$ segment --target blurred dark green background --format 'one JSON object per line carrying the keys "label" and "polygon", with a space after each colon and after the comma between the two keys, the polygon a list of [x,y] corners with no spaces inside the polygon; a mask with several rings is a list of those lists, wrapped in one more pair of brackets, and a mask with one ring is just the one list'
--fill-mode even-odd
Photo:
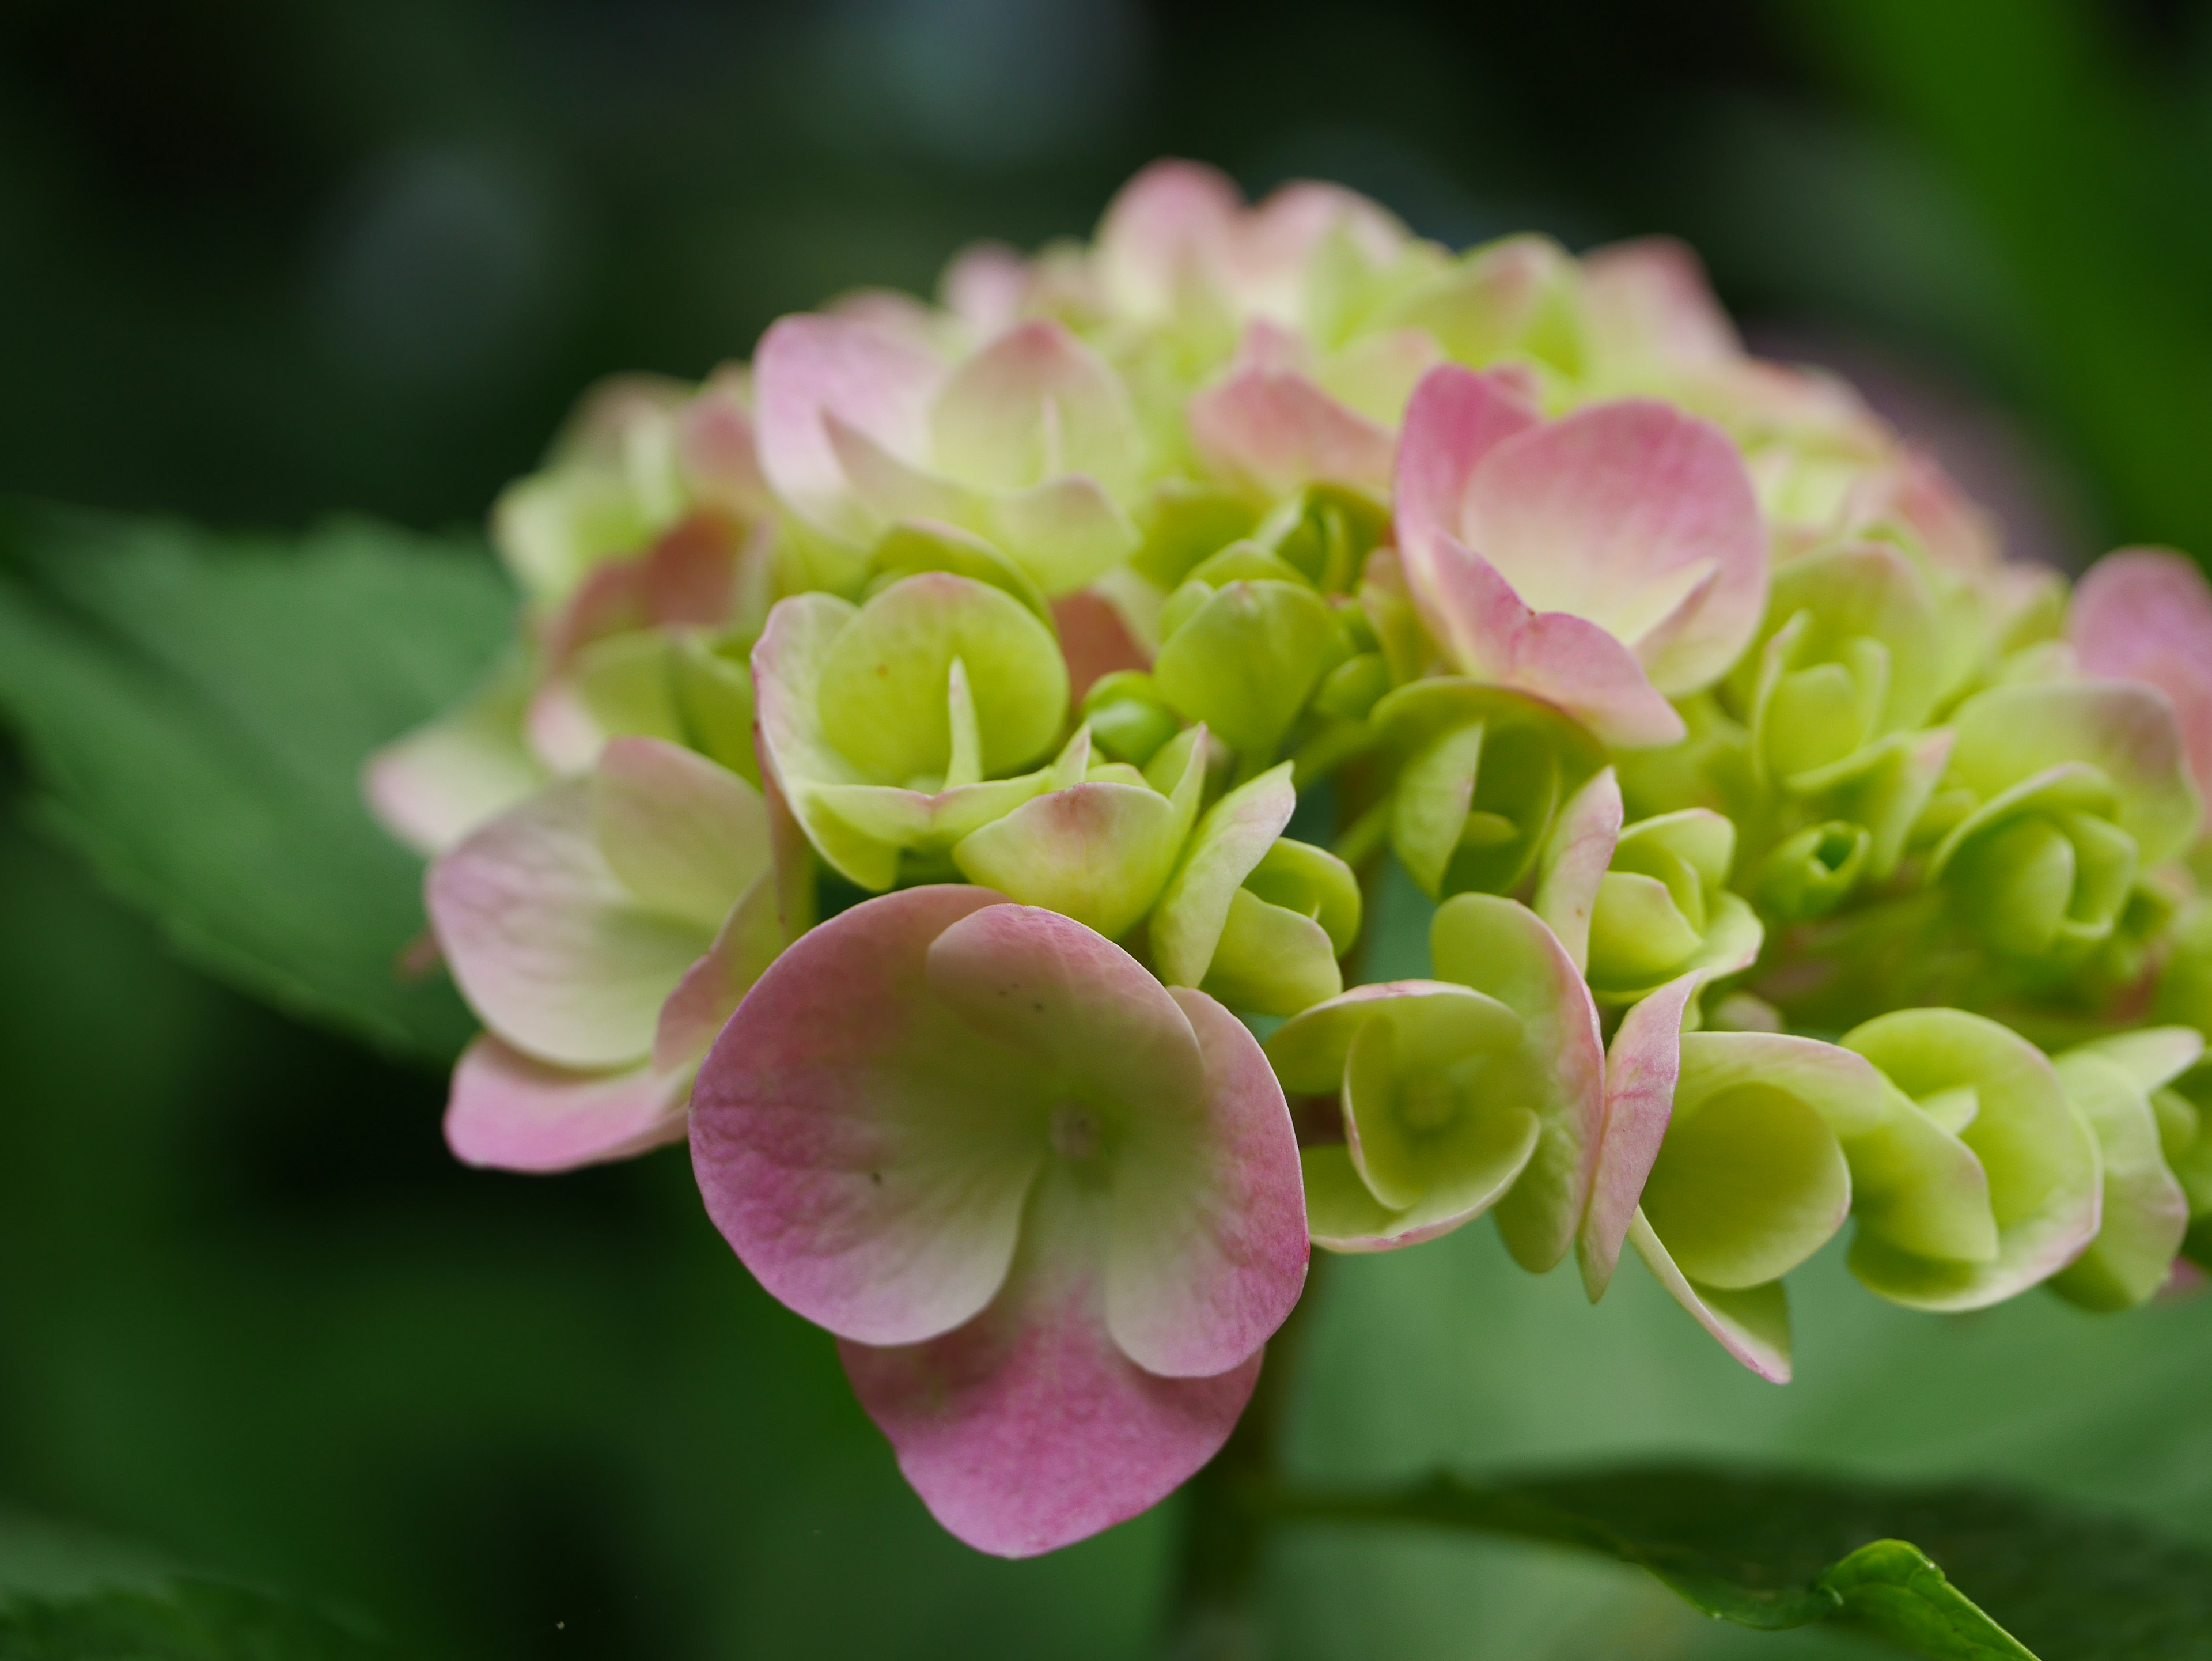
{"label": "blurred dark green background", "polygon": [[[1255,189],[1299,173],[1340,178],[1455,243],[1534,226],[1577,246],[1661,228],[1692,238],[1761,343],[1845,368],[2002,510],[2021,551],[2074,564],[2123,539],[2212,549],[2212,13],[2199,5],[1984,0],[1682,3],[1139,5],[1133,0],[883,0],[744,9],[677,0],[207,0],[164,6],[16,0],[0,21],[0,491],[285,531],[343,508],[428,529],[474,520],[593,375],[638,367],[691,376],[748,348],[772,316],[863,282],[922,287],[963,240],[1082,233],[1124,176],[1162,151],[1219,161]],[[0,1500],[371,1611],[422,1658],[1133,1657],[1152,1643],[1174,1519],[1159,1514],[1049,1561],[1009,1567],[974,1557],[933,1530],[845,1391],[830,1344],[757,1291],[703,1221],[680,1153],[553,1182],[463,1171],[438,1141],[442,1082],[265,1012],[198,976],[22,822],[22,765],[0,751]],[[1686,1449],[1914,1476],[1990,1472],[2212,1535],[2212,1304],[2094,1321],[2037,1298],[1965,1321],[1908,1317],[1854,1289],[1831,1254],[1802,1278],[1800,1383],[1777,1391],[1736,1369],[1640,1275],[1591,1312],[1565,1275],[1530,1281],[1477,1229],[1423,1251],[1337,1266],[1295,1437],[1308,1466],[1343,1475]],[[1315,1534],[1274,1563],[1283,1656],[1480,1658],[1828,1653],[1837,1641],[1712,1633],[1637,1578],[1493,1545]]]}

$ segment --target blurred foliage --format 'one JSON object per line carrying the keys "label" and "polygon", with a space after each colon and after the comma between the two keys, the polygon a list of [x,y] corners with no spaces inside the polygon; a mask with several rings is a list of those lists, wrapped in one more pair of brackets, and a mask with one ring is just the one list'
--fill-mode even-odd
{"label": "blurred foliage", "polygon": [[[1841,362],[1997,503],[2024,545],[2075,562],[2123,538],[2212,546],[2212,20],[2198,4],[1905,0],[1579,0],[1549,7],[1135,5],[1132,0],[842,0],[805,9],[678,0],[18,1],[0,19],[0,491],[292,533],[335,511],[370,513],[452,542],[451,601],[422,642],[489,626],[471,526],[501,481],[529,465],[580,385],[616,368],[699,374],[783,311],[860,282],[925,286],[946,253],[978,234],[1026,243],[1085,227],[1121,177],[1164,150],[1222,161],[1255,188],[1296,173],[1340,177],[1455,242],[1533,224],[1577,245],[1659,228],[1689,236],[1762,338]],[[174,848],[155,805],[185,751],[196,660],[275,608],[292,666],[230,721],[228,767],[268,768],[317,720],[362,749],[451,690],[434,677],[367,681],[269,541],[231,542],[239,611],[222,621],[153,601],[89,549],[60,567],[0,567],[0,599],[79,625],[65,660],[0,636],[0,675],[46,697],[0,792],[0,1496],[165,1547],[179,1559],[377,1613],[410,1657],[1137,1656],[1152,1642],[1176,1520],[1171,1509],[1050,1560],[1011,1566],[968,1554],[928,1523],[842,1384],[831,1345],[754,1288],[702,1216],[680,1153],[549,1183],[459,1170],[437,1140],[441,1080],[252,1005],[189,970],[30,825],[100,826],[111,877],[161,861],[270,880],[265,922],[373,917],[381,953],[409,873],[392,855],[385,893],[277,901],[314,863],[251,824]],[[2212,1539],[2212,1305],[2165,1305],[2108,1322],[2041,1299],[1936,1321],[1865,1298],[1831,1254],[1800,1278],[1800,1382],[1778,1391],[1735,1369],[1651,1283],[1632,1274],[1595,1312],[1565,1278],[1512,1275],[1486,1229],[1419,1251],[1342,1265],[1323,1297],[1294,1434],[1303,1475],[1330,1482],[1653,1456],[1808,1461],[1869,1482],[1996,1478]],[[1837,1636],[1717,1630],[1640,1579],[1531,1546],[1327,1530],[1286,1539],[1268,1567],[1281,1658],[1802,1657],[1862,1652]],[[94,709],[143,759],[95,777],[54,760]],[[335,826],[358,751],[292,770],[304,801]],[[191,537],[167,532],[131,555],[152,572]],[[81,794],[30,791],[22,757]]]}

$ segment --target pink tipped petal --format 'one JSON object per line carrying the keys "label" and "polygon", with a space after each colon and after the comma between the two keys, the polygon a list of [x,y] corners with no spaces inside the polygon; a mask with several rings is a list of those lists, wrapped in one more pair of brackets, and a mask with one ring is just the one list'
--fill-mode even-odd
{"label": "pink tipped petal", "polygon": [[786,943],[779,917],[777,888],[772,875],[763,875],[749,889],[731,912],[708,950],[688,971],[659,1013],[653,1050],[653,1065],[666,1072],[693,1067],[703,1057],[749,989]]}
{"label": "pink tipped petal", "polygon": [[1636,651],[1655,685],[1671,696],[1696,691],[1724,673],[1748,644],[1764,611],[1769,569],[1766,537],[1749,476],[1734,444],[1720,429],[1665,404],[1627,399],[1587,408],[1502,442],[1486,454],[1468,482],[1461,522],[1462,538],[1534,609],[1586,618]]}
{"label": "pink tipped petal", "polygon": [[1097,258],[1106,284],[1121,306],[1147,319],[1169,314],[1196,283],[1218,280],[1243,204],[1237,186],[1218,169],[1189,161],[1164,159],[1146,167],[1127,184],[1109,204],[1097,230]]}
{"label": "pink tipped petal", "polygon": [[1444,365],[1431,371],[1419,382],[1408,403],[1395,461],[1395,507],[1399,539],[1418,591],[1425,571],[1428,543],[1437,535],[1460,536],[1463,496],[1475,466],[1498,444],[1540,423],[1533,388],[1523,379],[1504,370],[1479,374],[1459,365]]}
{"label": "pink tipped petal", "polygon": [[551,1172],[625,1158],[684,1137],[690,1072],[663,1072],[647,1063],[618,1072],[580,1072],[538,1062],[489,1034],[471,1043],[456,1067],[443,1129],[454,1157],[471,1165],[526,1172]]}
{"label": "pink tipped petal", "polygon": [[1173,1120],[1196,1111],[1205,1090],[1205,1064],[1200,1045],[1183,1009],[1132,956],[1103,936],[1069,918],[1036,907],[1001,904],[976,911],[946,926],[927,951],[927,977],[931,990],[978,1033],[1023,1059],[1038,1089],[1057,1098],[1073,1089],[1121,1114]]}
{"label": "pink tipped petal", "polygon": [[1595,1180],[1577,1242],[1584,1287],[1593,1303],[1607,1290],[1670,1120],[1680,1064],[1681,1025],[1690,1001],[1709,976],[1698,970],[1669,982],[1631,1007],[1623,1018],[1606,1059],[1605,1116]]}
{"label": "pink tipped petal", "polygon": [[1525,691],[1566,712],[1608,745],[1624,748],[1653,747],[1677,742],[1687,733],[1681,716],[1654,686],[1629,649],[1599,625],[1568,613],[1532,611],[1494,568],[1446,536],[1432,539],[1427,567],[1415,589],[1431,630],[1462,671],[1473,676]]}
{"label": "pink tipped petal", "polygon": [[2112,553],[2093,565],[2075,588],[2069,630],[2085,674],[2140,680],[2157,687],[2171,699],[2183,733],[2191,768],[2200,790],[2212,795],[2212,587],[2195,563],[2171,551],[2140,547]]}
{"label": "pink tipped petal", "polygon": [[1251,367],[1237,370],[1190,399],[1186,414],[1193,441],[1205,463],[1221,475],[1271,496],[1286,495],[1305,484],[1324,481],[1383,490],[1390,482],[1394,447],[1389,431],[1332,398],[1303,374]]}
{"label": "pink tipped petal", "polygon": [[1201,983],[1220,941],[1235,893],[1286,827],[1297,806],[1291,764],[1282,764],[1229,794],[1209,810],[1189,840],[1187,852],[1161,896],[1152,924],[1151,950],[1162,979],[1173,986],[1196,986]]}
{"label": "pink tipped petal", "polygon": [[581,779],[553,785],[476,831],[432,866],[426,884],[426,904],[442,952],[467,1000],[494,1031],[544,1060],[586,1069],[624,1066],[649,1054],[659,1006],[711,940],[713,926],[646,910],[636,903],[600,849],[593,782]]}
{"label": "pink tipped petal", "polygon": [[677,430],[678,459],[695,498],[749,520],[769,512],[772,498],[761,470],[753,417],[746,400],[749,375],[743,368],[718,370],[680,413]]}
{"label": "pink tipped petal", "polygon": [[1122,1352],[1107,1331],[1099,1238],[1107,1226],[1103,1216],[1054,1214],[1096,1211],[1063,1180],[1045,1183],[1024,1233],[1023,1253],[1000,1297],[975,1319],[933,1342],[896,1348],[839,1347],[857,1396],[893,1445],[902,1471],[940,1524],[971,1547],[1006,1557],[1029,1557],[1073,1542],[1145,1511],[1174,1491],[1219,1451],[1243,1411],[1261,1370],[1260,1353],[1213,1378],[1168,1378],[1146,1372]]}
{"label": "pink tipped petal", "polygon": [[1586,969],[1590,918],[1599,884],[1612,861],[1624,819],[1624,808],[1615,770],[1607,766],[1578,790],[1560,812],[1547,842],[1532,907],[1553,931],[1578,969]]}
{"label": "pink tipped petal", "polygon": [[1585,303],[1595,345],[1607,360],[1689,365],[1729,362],[1741,357],[1744,350],[1735,328],[1713,295],[1700,260],[1686,245],[1672,238],[1651,237],[1607,246],[1583,257],[1582,262]]}
{"label": "pink tipped petal", "polygon": [[1297,1141],[1283,1093],[1256,1040],[1243,1024],[1203,992],[1178,988],[1171,992],[1197,1037],[1205,1067],[1204,1096],[1197,1113],[1152,1118],[1133,1130],[1116,1172],[1105,1300],[1108,1326],[1124,1353],[1150,1372],[1183,1378],[1214,1376],[1241,1364],[1273,1335],[1297,1300],[1307,1272],[1309,1242]]}
{"label": "pink tipped petal", "polygon": [[1731,1292],[1696,1285],[1682,1274],[1639,1210],[1634,1215],[1628,1237],[1654,1275],[1677,1301],[1735,1359],[1762,1378],[1775,1384],[1788,1384],[1792,1377],[1790,1335],[1786,1294],[1780,1281]]}
{"label": "pink tipped petal", "polygon": [[482,824],[524,799],[544,782],[544,770],[521,743],[520,700],[502,697],[495,709],[487,700],[422,727],[373,753],[363,769],[362,788],[375,818],[398,840],[425,855],[442,852]]}
{"label": "pink tipped petal", "polygon": [[831,417],[895,455],[918,456],[925,451],[928,405],[944,373],[939,362],[918,344],[868,323],[830,316],[798,315],[777,321],[763,338],[755,362],[756,404],[761,470],[777,496],[804,518],[836,534],[860,539],[876,528],[872,516],[856,500],[825,418]]}
{"label": "pink tipped petal", "polygon": [[1551,1068],[1546,1098],[1538,1107],[1541,1135],[1528,1167],[1497,1208],[1500,1234],[1516,1262],[1534,1273],[1547,1272],[1573,1246],[1595,1178],[1605,1116],[1605,1061],[1597,1012],[1584,981],[1555,935],[1528,908],[1500,897],[1463,893],[1440,907],[1431,925],[1431,946],[1437,977],[1484,991],[1512,1011],[1522,1023],[1524,1053],[1541,1059]]}
{"label": "pink tipped petal", "polygon": [[1046,1153],[1046,1114],[1034,1062],[979,1032],[930,989],[930,946],[959,920],[1004,903],[988,890],[943,885],[908,890],[860,904],[805,934],[766,970],[715,1042],[696,1084],[691,1137],[695,1170],[708,1213],[739,1257],[772,1294],[814,1323],[866,1344],[907,1344],[938,1336],[971,1319],[997,1296],[1013,1256],[1025,1201]]}
{"label": "pink tipped petal", "polygon": [[1030,292],[1032,278],[1030,263],[1020,252],[1005,244],[987,241],[974,244],[960,251],[947,265],[939,282],[939,295],[945,307],[986,338],[1011,326],[1018,318]]}
{"label": "pink tipped petal", "polygon": [[1127,490],[1134,481],[1139,441],[1135,411],[1124,383],[1098,356],[1057,322],[1041,319],[1017,325],[962,364],[947,380],[929,416],[934,465],[970,484],[1001,490],[1022,489],[1066,473],[1085,474],[1112,493]]}
{"label": "pink tipped petal", "polygon": [[656,739],[626,736],[609,742],[595,770],[595,826],[599,843],[610,867],[640,905],[714,930],[770,865],[769,830],[765,806],[758,792],[733,773],[696,752]]}

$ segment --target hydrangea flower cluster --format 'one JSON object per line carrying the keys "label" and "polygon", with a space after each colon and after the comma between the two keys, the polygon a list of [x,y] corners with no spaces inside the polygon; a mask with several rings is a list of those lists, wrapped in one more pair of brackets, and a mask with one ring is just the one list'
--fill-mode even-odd
{"label": "hydrangea flower cluster", "polygon": [[[544,467],[501,497],[493,533],[526,598],[522,638],[477,698],[373,759],[367,788],[387,824],[433,856],[426,897],[438,946],[486,1029],[455,1071],[447,1135],[468,1162],[551,1171],[688,1137],[708,1213],[764,1287],[838,1339],[852,1384],[926,1503],[962,1539],[1011,1555],[1063,1545],[1156,1503],[1222,1446],[1306,1277],[1309,1252],[1410,1249],[1486,1214],[1530,1272],[1575,1259],[1595,1301],[1629,1248],[1733,1357],[1778,1383],[1790,1375],[1786,1276],[1854,1219],[1849,1267],[1875,1294],[1927,1311],[1978,1309],[2042,1284],[2089,1309],[2120,1310],[2186,1280],[2212,1208],[2212,908],[2201,895],[2200,790],[2212,776],[2212,589],[2178,554],[2122,551],[2079,584],[2005,560],[1990,519],[1832,379],[1747,356],[1686,249],[1655,240],[1574,255],[1535,235],[1451,254],[1346,191],[1299,183],[1250,207],[1213,171],[1168,161],[1127,185],[1089,243],[962,254],[933,303],[867,292],[775,325],[751,359],[694,387],[630,380],[592,394]],[[1393,863],[1435,903],[1428,977],[1359,984],[1363,910]]]}

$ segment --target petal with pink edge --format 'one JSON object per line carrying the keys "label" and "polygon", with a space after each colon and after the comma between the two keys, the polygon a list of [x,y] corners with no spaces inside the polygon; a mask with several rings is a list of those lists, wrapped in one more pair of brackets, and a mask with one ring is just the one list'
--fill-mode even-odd
{"label": "petal with pink edge", "polygon": [[932,947],[952,926],[986,910],[1014,910],[988,890],[945,885],[903,891],[858,905],[808,933],[767,969],[716,1040],[694,1086],[693,1163],[708,1212],[737,1254],[771,1294],[816,1323],[863,1343],[905,1344],[938,1336],[973,1318],[998,1294],[1013,1257],[1024,1204],[1046,1153],[1050,1099],[1033,1060],[977,1029],[933,989]]}
{"label": "petal with pink edge", "polygon": [[648,1063],[614,1072],[585,1072],[541,1063],[489,1034],[478,1037],[463,1054],[453,1079],[443,1130],[450,1150],[465,1165],[526,1172],[553,1172],[624,1158],[684,1138],[690,1077],[688,1068],[666,1073]]}
{"label": "petal with pink edge", "polygon": [[1468,480],[1459,526],[1464,542],[1498,570],[1522,599],[1539,611],[1561,611],[1591,620],[1634,651],[1657,689],[1673,697],[1695,691],[1725,674],[1753,638],[1765,610],[1769,569],[1766,536],[1752,484],[1735,446],[1719,428],[1661,402],[1628,400],[1589,407],[1506,440],[1488,452]]}
{"label": "petal with pink edge", "polygon": [[1590,919],[1600,882],[1612,861],[1626,815],[1615,770],[1608,765],[1572,795],[1557,816],[1540,860],[1537,885],[1532,907],[1558,936],[1577,969],[1586,969]]}
{"label": "petal with pink edge", "polygon": [[1542,1101],[1533,1102],[1542,1131],[1528,1166],[1496,1209],[1501,1237],[1517,1262],[1539,1274],[1555,1265],[1572,1246],[1595,1181],[1604,1114],[1604,1057],[1595,1005],[1564,946],[1534,913],[1513,901],[1490,895],[1462,894],[1440,906],[1431,929],[1431,956],[1438,977],[1473,987],[1501,1002],[1522,1019],[1523,1047],[1547,1064],[1547,1088]]}
{"label": "petal with pink edge", "polygon": [[689,969],[659,1013],[653,1048],[653,1065],[665,1072],[693,1067],[703,1057],[747,992],[785,945],[775,877],[769,873],[757,880],[731,911],[707,952]]}
{"label": "petal with pink edge", "polygon": [[425,902],[442,952],[468,1001],[494,1031],[534,1056],[574,1068],[600,1068],[624,1066],[650,1054],[659,1006],[713,940],[713,926],[647,910],[635,900],[600,849],[594,784],[581,779],[555,785],[483,826],[432,866],[426,882]]}
{"label": "petal with pink edge", "polygon": [[768,816],[761,794],[735,774],[692,751],[652,738],[614,739],[602,753],[593,776],[596,836],[608,865],[640,906],[714,930],[771,864]]}
{"label": "petal with pink edge", "polygon": [[975,1319],[933,1342],[888,1348],[845,1342],[840,1351],[858,1398],[890,1442],[904,1475],[941,1525],[970,1546],[1004,1557],[1027,1557],[1072,1543],[1145,1511],[1175,1490],[1220,1450],[1244,1408],[1261,1370],[1259,1353],[1213,1378],[1166,1378],[1145,1371],[1121,1351],[1106,1329],[1104,1272],[1108,1203],[1059,1172],[1041,1184],[1024,1228],[1022,1253],[999,1297]]}
{"label": "petal with pink edge", "polygon": [[1585,255],[1582,259],[1585,306],[1593,348],[1606,364],[1692,364],[1730,362],[1744,354],[1740,337],[1711,290],[1701,262],[1688,246],[1673,238],[1650,237],[1610,245]]}
{"label": "petal with pink edge", "polygon": [[800,315],[781,319],[764,334],[755,359],[755,390],[760,465],[769,485],[799,516],[836,535],[860,540],[881,527],[854,495],[825,418],[832,417],[896,455],[919,457],[926,447],[927,411],[944,372],[942,363],[919,344],[868,323],[831,316]]}
{"label": "petal with pink edge", "polygon": [[1304,1287],[1309,1256],[1308,1230],[1296,1138],[1281,1089],[1251,1032],[1204,992],[1176,988],[1170,992],[1196,1035],[1205,1068],[1204,1092],[1195,1113],[1152,1116],[1131,1126],[1114,1173],[1114,1209],[1107,1267],[1105,1307],[1109,1329],[1123,1352],[1149,1372],[1173,1377],[1210,1377],[1234,1368],[1259,1348],[1286,1317]]}
{"label": "petal with pink edge", "polygon": [[1149,165],[1123,186],[1108,207],[1097,234],[1097,257],[1103,280],[1119,307],[1143,318],[1157,318],[1173,312],[1199,284],[1219,280],[1234,225],[1243,207],[1235,183],[1214,167],[1178,160],[1163,160]]}
{"label": "petal with pink edge", "polygon": [[1023,1058],[1031,1091],[1056,1104],[1072,1095],[1109,1120],[1106,1133],[1151,1116],[1176,1120],[1196,1110],[1206,1086],[1203,1053],[1183,1009],[1132,956],[1103,936],[1069,918],[1031,906],[1002,905],[957,920],[928,947],[927,975],[932,994],[961,1015],[973,1031]]}
{"label": "petal with pink edge", "polygon": [[1629,1232],[1630,1241],[1659,1282],[1738,1361],[1770,1383],[1787,1384],[1791,1378],[1790,1333],[1786,1292],[1779,1281],[1741,1290],[1727,1291],[1698,1286],[1682,1274],[1639,1210],[1634,1214]]}
{"label": "petal with pink edge", "polygon": [[1606,1291],[1668,1124],[1679,1074],[1682,1019],[1690,1002],[1708,977],[1701,970],[1678,977],[1629,1008],[1621,1021],[1606,1059],[1605,1115],[1595,1178],[1577,1240],[1578,1261],[1587,1295],[1595,1303]]}
{"label": "petal with pink edge", "polygon": [[[1231,792],[1205,814],[1160,898],[1152,920],[1150,945],[1162,979],[1173,986],[1200,985],[1222,936],[1234,895],[1287,824],[1297,805],[1290,763],[1284,763]],[[1204,747],[1193,747],[1194,765]]]}
{"label": "petal with pink edge", "polygon": [[946,381],[930,412],[931,459],[937,469],[966,484],[994,490],[1020,490],[1063,474],[1084,474],[1117,496],[1133,486],[1139,458],[1137,417],[1127,387],[1104,361],[1058,323],[1039,319],[1012,327],[958,367]]}
{"label": "petal with pink edge", "polygon": [[2200,791],[2212,795],[2212,587],[2195,563],[2181,554],[2163,549],[2134,548],[2110,553],[2090,568],[2075,588],[2068,628],[2083,672],[2088,675],[2140,680],[2158,687],[2172,700],[2182,731],[2191,770]]}
{"label": "petal with pink edge", "polygon": [[373,753],[362,770],[362,790],[378,820],[398,840],[420,853],[433,855],[453,845],[477,826],[526,797],[545,782],[545,772],[523,741],[523,721],[528,697],[527,678],[519,662],[501,671],[489,685],[453,712],[413,731]]}
{"label": "petal with pink edge", "polygon": [[1425,618],[1449,656],[1469,675],[1526,691],[1565,711],[1608,745],[1622,748],[1653,747],[1679,742],[1687,730],[1681,716],[1656,690],[1628,648],[1597,624],[1567,612],[1534,612],[1493,567],[1447,536],[1432,538],[1425,569],[1414,581]]}
{"label": "petal with pink edge", "polygon": [[1407,557],[1409,577],[1424,569],[1429,542],[1436,535],[1460,536],[1464,494],[1475,465],[1498,443],[1540,423],[1534,388],[1525,378],[1504,369],[1479,374],[1458,365],[1436,368],[1419,383],[1407,405],[1395,465],[1394,501],[1400,543]]}
{"label": "petal with pink edge", "polygon": [[1193,442],[1206,465],[1222,476],[1268,496],[1284,496],[1309,483],[1329,482],[1381,490],[1389,484],[1394,447],[1388,429],[1335,400],[1304,374],[1278,369],[1244,367],[1192,398],[1185,411]]}

